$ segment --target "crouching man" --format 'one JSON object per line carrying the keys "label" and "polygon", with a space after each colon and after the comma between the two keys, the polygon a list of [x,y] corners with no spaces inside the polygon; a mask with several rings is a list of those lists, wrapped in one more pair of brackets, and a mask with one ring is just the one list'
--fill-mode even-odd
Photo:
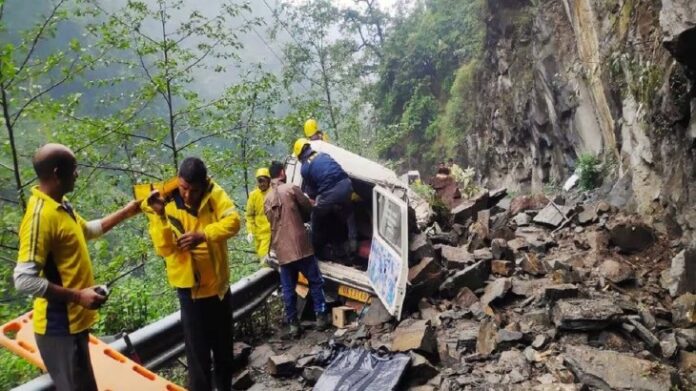
{"label": "crouching man", "polygon": [[311,213],[311,204],[309,200],[296,185],[285,183],[286,178],[282,163],[278,162],[273,162],[270,167],[271,187],[266,196],[264,204],[264,210],[271,227],[271,249],[275,252],[280,268],[280,277],[287,322],[289,326],[289,335],[297,339],[301,333],[296,306],[297,296],[295,291],[300,271],[305,276],[309,283],[309,288],[317,319],[316,329],[325,330],[328,325],[325,300],[323,290],[323,281],[313,249],[304,226],[305,222],[309,221]]}

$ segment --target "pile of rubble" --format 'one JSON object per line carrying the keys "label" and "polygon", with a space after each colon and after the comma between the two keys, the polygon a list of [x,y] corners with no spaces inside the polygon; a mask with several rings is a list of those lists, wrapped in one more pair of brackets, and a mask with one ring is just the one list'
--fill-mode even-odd
{"label": "pile of rubble", "polygon": [[[691,389],[696,386],[696,249],[692,244],[669,241],[635,216],[626,216],[603,201],[566,206],[562,199],[550,200],[543,195],[502,198],[504,192],[486,193],[453,209],[450,229],[435,226],[411,238],[408,305],[401,322],[393,320],[376,299],[354,328],[340,329],[333,334],[312,334],[316,344],[331,339],[345,344],[410,354],[411,366],[401,384],[403,389],[436,390],[516,389],[523,390],[578,390],[582,389],[653,390]],[[312,362],[319,350],[312,344],[290,356],[270,356],[265,370],[274,372],[289,361],[291,379],[274,385],[286,389],[310,387],[323,370]]]}

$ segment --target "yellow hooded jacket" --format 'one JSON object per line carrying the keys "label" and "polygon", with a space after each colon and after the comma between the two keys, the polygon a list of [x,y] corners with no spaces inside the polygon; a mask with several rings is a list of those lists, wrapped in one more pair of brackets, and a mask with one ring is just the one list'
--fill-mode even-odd
{"label": "yellow hooded jacket", "polygon": [[[218,297],[222,298],[229,287],[229,272],[227,248],[226,240],[238,233],[240,226],[240,217],[232,201],[221,187],[211,180],[208,188],[197,211],[190,209],[184,202],[177,190],[167,197],[168,202],[165,207],[165,212],[163,216],[159,216],[147,203],[147,198],[141,204],[141,209],[149,219],[149,231],[157,254],[165,258],[168,281],[174,288],[197,288],[199,284],[197,267],[193,259],[190,251],[182,250],[177,247],[176,240],[182,233],[198,230],[205,234],[208,253],[215,279],[214,283]],[[199,298],[211,296],[205,292],[200,292],[196,289],[192,289],[192,298]]]}
{"label": "yellow hooded jacket", "polygon": [[259,258],[264,258],[269,252],[271,236],[271,229],[270,224],[264,212],[264,204],[265,196],[268,191],[262,192],[259,188],[255,188],[249,195],[246,207],[246,225],[247,231],[253,235],[256,252]]}

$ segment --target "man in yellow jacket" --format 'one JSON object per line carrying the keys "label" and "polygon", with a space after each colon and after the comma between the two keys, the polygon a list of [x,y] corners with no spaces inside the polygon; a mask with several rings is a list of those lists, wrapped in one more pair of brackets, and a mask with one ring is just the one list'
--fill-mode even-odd
{"label": "man in yellow jacket", "polygon": [[262,263],[265,257],[269,252],[271,236],[271,231],[269,222],[264,212],[264,200],[270,185],[270,174],[268,168],[259,168],[256,172],[257,188],[252,191],[249,195],[246,207],[246,226],[248,234],[246,239],[251,243],[253,240],[257,255]]}
{"label": "man in yellow jacket", "polygon": [[[156,189],[140,206],[149,220],[149,230],[156,252],[165,258],[169,283],[176,289],[180,304],[188,368],[188,389],[195,391],[206,390],[231,390],[233,341],[232,328],[232,311],[229,287],[229,271],[226,241],[239,232],[240,218],[232,201],[221,187],[208,178],[204,161],[190,156],[181,163],[178,174],[178,188],[163,198]],[[211,350],[213,358],[215,381],[211,381]]]}

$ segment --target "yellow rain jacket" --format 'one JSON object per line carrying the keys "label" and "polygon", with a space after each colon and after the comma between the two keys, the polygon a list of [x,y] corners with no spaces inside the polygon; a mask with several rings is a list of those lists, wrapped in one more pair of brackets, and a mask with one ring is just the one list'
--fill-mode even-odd
{"label": "yellow rain jacket", "polygon": [[[208,188],[197,211],[191,209],[186,205],[176,189],[166,199],[165,214],[161,216],[154,212],[145,199],[141,204],[141,209],[149,219],[149,231],[157,254],[165,258],[168,281],[175,288],[191,288],[192,298],[208,297],[217,294],[221,299],[229,288],[229,272],[227,246],[226,241],[240,230],[240,217],[232,201],[221,187],[210,179]],[[207,240],[196,248],[207,247],[208,256],[201,260],[211,264],[197,265],[190,251],[178,249],[176,239],[185,232],[202,231]],[[205,283],[213,289],[199,290],[201,274],[198,272],[204,268],[209,275],[205,278],[212,279]]]}
{"label": "yellow rain jacket", "polygon": [[264,204],[265,196],[268,191],[262,192],[259,188],[255,188],[249,195],[246,207],[246,224],[247,232],[252,234],[254,238],[254,243],[257,255],[262,260],[269,252],[271,236],[271,231],[270,224],[264,212]]}

